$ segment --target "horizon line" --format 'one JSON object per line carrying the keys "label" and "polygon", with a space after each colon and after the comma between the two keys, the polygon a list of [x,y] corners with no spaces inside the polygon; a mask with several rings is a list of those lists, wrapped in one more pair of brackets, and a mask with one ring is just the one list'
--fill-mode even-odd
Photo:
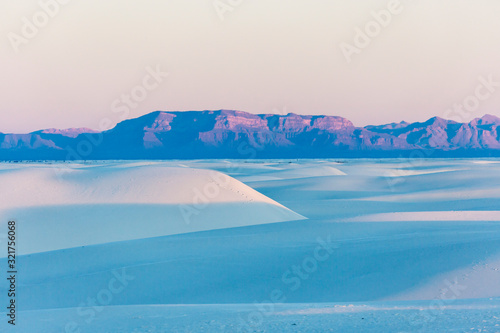
{"label": "horizon line", "polygon": [[[254,113],[252,112],[234,109],[214,109],[212,110],[206,109],[204,110],[157,110],[149,112],[139,116],[124,119],[116,123],[108,129],[104,130],[86,127],[70,127],[62,128],[52,127],[42,128],[29,132],[18,133],[10,132],[0,132],[0,134],[17,134],[21,135],[26,134],[31,134],[42,131],[49,130],[57,130],[61,131],[70,130],[88,130],[95,133],[108,131],[113,129],[122,122],[141,118],[156,113],[164,113],[205,112],[216,112],[227,111],[240,112],[253,115],[260,116],[270,115],[283,116],[295,115],[303,117],[335,117],[345,119],[349,121],[357,128],[364,128],[376,126],[382,126],[386,125],[406,123],[408,124],[423,123],[435,118],[459,124],[468,124],[474,120],[481,119],[488,116],[500,119],[499,117],[489,113],[486,113],[481,116],[473,118],[469,121],[457,121],[452,119],[436,116],[431,117],[423,121],[409,122],[404,120],[378,124],[371,124],[363,126],[357,126],[349,119],[343,116],[320,114],[302,114],[293,112],[289,112],[285,114],[275,113]],[[100,120],[107,119],[107,117],[104,117]]]}

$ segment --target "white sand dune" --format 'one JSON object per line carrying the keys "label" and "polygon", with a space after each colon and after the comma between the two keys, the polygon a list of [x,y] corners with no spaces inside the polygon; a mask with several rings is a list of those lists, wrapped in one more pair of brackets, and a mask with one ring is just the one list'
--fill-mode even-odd
{"label": "white sand dune", "polygon": [[401,177],[414,176],[430,174],[439,173],[444,173],[456,171],[458,171],[461,169],[445,169],[423,170],[419,170],[397,169],[395,170],[391,170],[386,173],[387,178],[388,177]]}
{"label": "white sand dune", "polygon": [[[499,332],[500,300],[474,300],[443,306],[436,311],[436,305],[427,301],[406,303],[402,302],[348,303],[292,304],[258,304],[178,305],[130,306],[117,306],[107,307],[104,312],[87,323],[75,326],[71,326],[83,333],[138,332],[142,333],[189,332],[229,333],[242,332],[282,332],[286,333],[307,332],[340,332],[344,333],[379,332]],[[26,312],[24,319],[15,332],[61,332],[61,323],[70,324],[76,323],[75,309],[59,309]],[[82,311],[92,311],[90,307]]]}
{"label": "white sand dune", "polygon": [[[58,177],[48,165],[2,165],[0,172],[2,186],[1,223],[9,216],[16,216],[20,223],[20,243],[26,254],[18,258],[21,273],[19,303],[23,324],[17,332],[33,332],[33,328],[48,332],[64,331],[63,324],[75,322],[82,332],[266,332],[327,331],[333,327],[342,332],[387,331],[387,327],[396,332],[419,332],[470,331],[495,332],[499,330],[500,264],[500,163],[481,163],[465,160],[427,160],[414,164],[399,160],[293,161],[223,161],[215,160],[74,164]],[[219,195],[195,205],[199,211],[189,224],[183,223],[179,207],[193,205],[193,191],[199,189],[203,194],[206,185],[219,187]],[[131,278],[123,288],[97,310],[87,303],[109,289],[109,284],[121,271]],[[399,170],[407,170],[407,177],[387,177]],[[280,304],[267,304],[280,291]],[[0,281],[0,296],[6,293],[6,281]],[[247,319],[260,316],[259,322],[251,324]]]}
{"label": "white sand dune", "polygon": [[[466,267],[442,273],[432,278],[428,281],[423,281],[418,285],[402,292],[402,293],[388,297],[387,300],[393,300],[438,299],[460,298],[461,299],[485,299],[500,295],[500,256],[487,257],[483,260],[479,259],[471,265]],[[452,293],[448,290],[450,286],[454,286]]]}
{"label": "white sand dune", "polygon": [[[110,164],[100,165],[74,165],[59,167],[41,165],[28,167],[22,166],[17,169],[10,168],[8,172],[0,173],[1,193],[0,210],[0,230],[5,230],[8,219],[15,219],[22,234],[17,254],[27,254],[104,243],[216,229],[295,220],[304,218],[231,177],[215,171],[186,168],[167,167],[151,163]],[[3,251],[0,256],[6,256]]]}
{"label": "white sand dune", "polygon": [[365,215],[348,219],[345,222],[394,222],[417,221],[493,221],[500,222],[500,211],[429,211],[427,212],[406,212],[386,213],[369,215]]}
{"label": "white sand dune", "polygon": [[[320,165],[318,166],[304,166],[286,169],[271,173],[275,177],[282,179],[297,179],[302,178],[317,177],[338,176],[347,175],[338,169],[331,166],[325,165]],[[270,175],[270,173],[267,174]]]}

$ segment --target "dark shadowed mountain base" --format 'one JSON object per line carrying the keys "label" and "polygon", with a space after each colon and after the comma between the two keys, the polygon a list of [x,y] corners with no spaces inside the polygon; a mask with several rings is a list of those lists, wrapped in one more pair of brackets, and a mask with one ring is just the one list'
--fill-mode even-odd
{"label": "dark shadowed mountain base", "polygon": [[220,110],[216,111],[165,112],[159,111],[118,123],[113,129],[101,132],[83,128],[62,130],[54,129],[42,130],[27,134],[0,134],[0,160],[42,160],[133,159],[173,159],[218,158],[252,159],[257,158],[337,158],[361,157],[370,158],[398,157],[407,158],[462,157],[500,157],[500,118],[489,115],[474,120],[468,123],[460,123],[436,117],[422,123],[409,123],[403,122],[377,126],[355,127],[349,120],[334,116],[317,116],[290,114],[285,115],[265,114],[257,115],[239,111]]}

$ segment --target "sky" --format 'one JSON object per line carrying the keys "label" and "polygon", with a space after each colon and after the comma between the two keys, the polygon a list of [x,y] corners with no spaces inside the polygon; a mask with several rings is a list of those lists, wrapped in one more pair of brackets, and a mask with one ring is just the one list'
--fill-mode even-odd
{"label": "sky", "polygon": [[500,115],[500,1],[496,0],[243,0],[44,0],[36,1],[1,0],[0,5],[0,108],[0,133],[22,133],[48,128],[86,127],[99,130],[110,128],[123,119],[137,117],[156,110],[172,111],[234,109],[255,113],[286,113],[338,115],[347,118],[358,126],[405,121],[423,121],[434,116],[465,122],[485,114]]}

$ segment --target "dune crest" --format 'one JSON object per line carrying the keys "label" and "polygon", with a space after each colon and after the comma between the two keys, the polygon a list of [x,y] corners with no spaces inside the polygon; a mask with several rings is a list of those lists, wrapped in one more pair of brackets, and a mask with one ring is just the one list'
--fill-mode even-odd
{"label": "dune crest", "polygon": [[305,218],[235,179],[220,172],[209,170],[171,167],[157,163],[140,165],[132,164],[99,164],[87,165],[73,164],[62,166],[41,165],[28,168],[22,166],[11,168],[0,174],[0,182],[4,185],[0,190],[3,199],[0,205],[1,222],[16,219],[22,231],[23,239],[19,246],[20,254],[38,253],[75,247],[209,230],[304,219]]}

